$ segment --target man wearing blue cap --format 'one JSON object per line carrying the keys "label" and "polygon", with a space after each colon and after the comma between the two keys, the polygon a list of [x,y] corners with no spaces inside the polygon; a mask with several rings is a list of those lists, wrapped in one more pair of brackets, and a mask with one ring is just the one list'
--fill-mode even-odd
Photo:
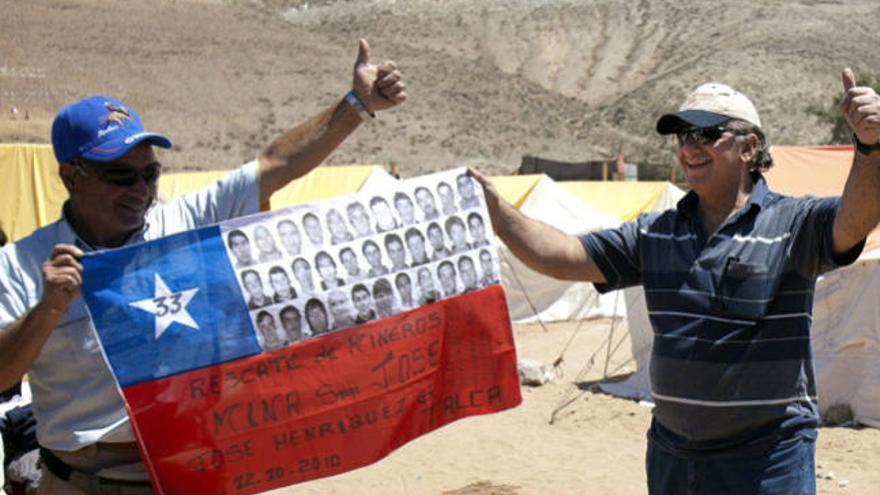
{"label": "man wearing blue cap", "polygon": [[318,166],[362,121],[372,119],[374,112],[390,108],[406,100],[406,91],[395,63],[370,64],[367,43],[361,40],[353,78],[353,89],[336,105],[275,139],[257,158],[201,191],[156,207],[156,183],[162,168],[154,152],[154,146],[171,148],[169,138],[146,131],[133,108],[113,98],[94,96],[62,108],[52,126],[53,147],[60,166],[60,175],[69,195],[61,219],[0,251],[0,390],[16,382],[26,371],[29,375],[45,473],[38,493],[64,494],[103,493],[152,493],[134,439],[122,399],[102,358],[93,327],[79,295],[82,267],[78,261],[84,252],[138,242],[256,212],[267,203],[273,192]]}
{"label": "man wearing blue cap", "polygon": [[654,333],[650,370],[652,394],[656,406],[648,435],[647,478],[651,494],[815,494],[815,429],[819,421],[809,335],[814,284],[818,274],[856,260],[870,231],[880,220],[880,97],[869,87],[857,87],[850,69],[843,72],[844,100],[841,108],[854,134],[855,158],[841,198],[786,197],[770,191],[761,173],[773,165],[757,111],[747,97],[727,86],[714,83],[699,86],[677,112],[662,116],[656,124],[659,134],[677,136],[678,162],[692,190],[672,210],[644,215],[617,228],[576,237],[524,216],[498,196],[492,185],[476,172],[471,173],[483,184],[494,228],[512,251],[532,268],[560,279],[592,281],[600,292],[642,284]]}

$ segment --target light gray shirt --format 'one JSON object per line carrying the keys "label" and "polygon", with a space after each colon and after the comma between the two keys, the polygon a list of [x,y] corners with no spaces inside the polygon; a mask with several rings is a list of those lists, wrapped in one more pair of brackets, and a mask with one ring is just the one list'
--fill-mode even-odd
{"label": "light gray shirt", "polygon": [[[101,352],[94,328],[81,297],[77,297],[46,342],[28,374],[33,396],[33,408],[37,423],[37,439],[42,446],[54,450],[73,451],[97,442],[126,442],[134,439],[122,398]],[[153,208],[147,213],[144,226],[129,238],[125,244],[138,243],[259,211],[259,188],[256,162],[251,162],[229,173],[222,179],[199,191],[179,197]],[[36,305],[42,297],[41,265],[49,257],[54,246],[61,243],[74,244],[86,251],[94,250],[79,238],[64,217],[54,223],[34,231],[31,235],[4,247],[0,253],[0,332],[4,330]]]}

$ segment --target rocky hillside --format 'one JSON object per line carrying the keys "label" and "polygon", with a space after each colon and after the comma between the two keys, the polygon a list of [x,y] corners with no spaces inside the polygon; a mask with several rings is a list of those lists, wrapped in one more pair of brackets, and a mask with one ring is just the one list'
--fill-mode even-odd
{"label": "rocky hillside", "polygon": [[754,98],[772,142],[783,144],[816,144],[828,139],[829,129],[807,111],[810,106],[827,105],[840,90],[839,69],[850,64],[857,72],[880,70],[877,34],[880,6],[876,0],[818,1],[744,0],[739,2],[646,0],[635,1],[463,0],[318,0],[210,1],[0,0],[0,141],[47,141],[52,115],[62,104],[89,94],[104,93],[120,97],[138,109],[147,126],[171,136],[177,147],[162,158],[173,169],[227,168],[254,156],[273,135],[330,105],[347,90],[359,36],[370,39],[374,60],[393,59],[399,63],[408,82],[410,101],[360,130],[331,158],[331,163],[398,163],[403,176],[464,164],[477,166],[489,173],[511,173],[525,153],[563,160],[586,160],[610,157],[622,143],[628,160],[673,163],[670,142],[654,134],[653,125],[661,113],[675,108],[691,88],[710,80],[727,82]]}

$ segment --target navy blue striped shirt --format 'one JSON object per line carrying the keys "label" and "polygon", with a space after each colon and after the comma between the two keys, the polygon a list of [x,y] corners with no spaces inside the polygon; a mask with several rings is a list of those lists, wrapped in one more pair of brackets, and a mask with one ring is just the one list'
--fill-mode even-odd
{"label": "navy blue striped shirt", "polygon": [[650,369],[652,394],[656,404],[651,437],[666,449],[684,453],[737,453],[771,446],[800,432],[810,432],[819,423],[809,335],[815,282],[821,273],[856,260],[864,244],[837,258],[832,252],[832,226],[840,198],[787,197],[769,191],[763,178],[758,179],[746,204],[709,236],[704,231],[697,211],[698,197],[692,190],[672,210],[644,215],[617,228],[584,235],[580,240],[608,281],[595,286],[600,292],[643,284],[654,335]]}

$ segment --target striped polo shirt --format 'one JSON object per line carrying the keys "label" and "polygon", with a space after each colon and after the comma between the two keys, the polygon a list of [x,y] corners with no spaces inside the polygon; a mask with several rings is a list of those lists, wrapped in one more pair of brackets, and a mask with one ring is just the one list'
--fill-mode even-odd
{"label": "striped polo shirt", "polygon": [[583,235],[580,240],[608,281],[595,287],[601,292],[642,284],[654,335],[650,369],[652,393],[655,403],[651,440],[673,452],[733,454],[773,445],[800,432],[810,432],[819,423],[809,334],[815,281],[820,273],[854,261],[862,250],[863,243],[841,257],[832,255],[832,226],[840,198],[789,197],[770,192],[764,179],[759,177],[745,205],[725,221],[712,236],[705,233],[697,212],[698,196],[692,191],[679,201],[676,209],[644,215],[617,228]]}

